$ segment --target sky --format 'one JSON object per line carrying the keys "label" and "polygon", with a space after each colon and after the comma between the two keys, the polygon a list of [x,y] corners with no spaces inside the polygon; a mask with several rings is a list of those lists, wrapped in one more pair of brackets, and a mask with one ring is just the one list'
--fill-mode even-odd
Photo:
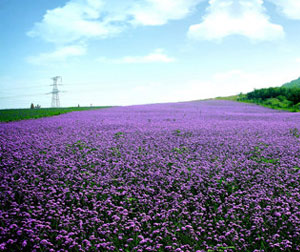
{"label": "sky", "polygon": [[51,107],[52,76],[62,76],[62,81],[59,86],[61,107],[78,106],[127,105],[185,101],[232,95],[251,91],[255,88],[277,86],[300,77],[300,0],[125,0],[0,0],[0,108],[29,108],[31,103],[39,104],[43,107]]}

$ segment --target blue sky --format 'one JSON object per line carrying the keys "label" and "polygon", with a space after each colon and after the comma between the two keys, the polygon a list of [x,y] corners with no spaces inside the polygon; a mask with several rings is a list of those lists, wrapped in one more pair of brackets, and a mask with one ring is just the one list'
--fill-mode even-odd
{"label": "blue sky", "polygon": [[29,107],[31,102],[46,107],[50,107],[51,101],[51,77],[59,75],[63,80],[60,96],[62,106],[111,105],[125,105],[193,100],[221,96],[231,95],[263,87],[276,86],[300,76],[300,0],[128,0],[0,0],[0,27],[1,31],[0,44],[0,108],[16,108]]}

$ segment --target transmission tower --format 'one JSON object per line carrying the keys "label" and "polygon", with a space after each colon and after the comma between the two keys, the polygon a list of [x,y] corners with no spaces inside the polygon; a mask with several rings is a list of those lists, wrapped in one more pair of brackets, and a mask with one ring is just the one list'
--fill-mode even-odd
{"label": "transmission tower", "polygon": [[62,85],[63,84],[58,84],[58,81],[62,82],[62,77],[60,76],[56,76],[50,79],[54,80],[53,81],[53,84],[50,86],[53,86],[52,93],[51,91],[52,96],[51,107],[60,107],[60,102],[59,95],[60,91],[58,89],[58,85]]}

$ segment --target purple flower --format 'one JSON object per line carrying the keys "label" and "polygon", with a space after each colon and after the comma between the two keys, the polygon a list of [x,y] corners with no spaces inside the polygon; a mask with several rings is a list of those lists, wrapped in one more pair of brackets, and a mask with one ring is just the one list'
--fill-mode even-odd
{"label": "purple flower", "polygon": [[22,247],[26,247],[27,243],[27,240],[24,240],[22,243]]}

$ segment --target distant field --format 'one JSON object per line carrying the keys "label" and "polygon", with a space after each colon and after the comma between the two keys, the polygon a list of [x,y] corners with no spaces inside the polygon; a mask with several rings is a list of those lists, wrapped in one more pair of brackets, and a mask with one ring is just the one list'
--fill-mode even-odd
{"label": "distant field", "polygon": [[10,109],[0,110],[0,122],[6,122],[22,120],[27,119],[35,119],[43,117],[47,117],[51,116],[58,115],[74,111],[94,110],[97,109],[109,108],[109,106],[98,106],[96,107],[78,107],[56,108],[51,108],[29,109]]}

